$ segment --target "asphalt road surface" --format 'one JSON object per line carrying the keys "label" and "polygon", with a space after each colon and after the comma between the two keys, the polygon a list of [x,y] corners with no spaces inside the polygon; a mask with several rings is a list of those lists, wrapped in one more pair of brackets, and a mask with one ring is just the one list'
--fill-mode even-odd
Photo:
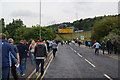
{"label": "asphalt road surface", "polygon": [[93,79],[95,80],[100,79],[104,80],[102,79],[109,80],[115,80],[115,79],[117,80],[118,76],[118,60],[111,58],[107,56],[101,54],[97,55],[94,54],[94,49],[90,49],[85,47],[80,47],[76,45],[72,44],[70,45],[64,44],[66,45],[59,45],[56,57],[52,59],[51,63],[49,64],[47,69],[45,71],[45,75],[43,77],[44,80],[48,80],[67,79],[67,80],[74,79],[74,80],[81,79]]}
{"label": "asphalt road surface", "polygon": [[[36,64],[32,65],[29,58],[27,60],[27,66],[25,72],[26,75],[24,77],[18,76],[22,79],[29,80],[48,80],[119,80],[117,79],[118,77],[118,59],[115,59],[105,55],[104,56],[101,52],[99,55],[95,55],[94,53],[94,49],[93,49],[86,47],[82,46],[80,47],[77,45],[71,44],[69,45],[65,44],[63,45],[59,45],[56,57],[54,58],[53,59],[52,50],[48,55],[48,59],[49,60],[45,61],[45,70],[44,74],[41,79],[40,76],[40,71],[38,75],[35,74],[35,65]],[[11,74],[10,78],[13,79]]]}

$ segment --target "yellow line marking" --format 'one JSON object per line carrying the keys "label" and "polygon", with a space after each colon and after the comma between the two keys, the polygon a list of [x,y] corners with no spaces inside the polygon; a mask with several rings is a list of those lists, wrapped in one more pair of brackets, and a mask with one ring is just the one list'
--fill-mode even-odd
{"label": "yellow line marking", "polygon": [[[36,69],[34,69],[34,70],[27,78],[27,80],[28,80],[32,77],[35,72]],[[51,51],[48,56],[53,52]],[[41,67],[41,65],[38,66]]]}
{"label": "yellow line marking", "polygon": [[46,69],[45,70],[44,74],[43,75],[40,80],[42,80],[49,67],[53,59],[53,55],[52,58],[49,63]]}
{"label": "yellow line marking", "polygon": [[28,79],[26,80],[29,80],[29,77],[30,79],[35,72],[35,68],[34,71],[27,77]]}
{"label": "yellow line marking", "polygon": [[[39,73],[36,79],[36,80],[40,77],[41,73]],[[47,65],[47,62],[44,67],[44,69]],[[54,55],[51,55],[50,58],[51,60],[51,57]]]}

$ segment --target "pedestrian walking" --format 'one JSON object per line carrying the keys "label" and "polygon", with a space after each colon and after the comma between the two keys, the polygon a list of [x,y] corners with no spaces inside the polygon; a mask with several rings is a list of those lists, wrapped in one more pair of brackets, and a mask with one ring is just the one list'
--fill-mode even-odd
{"label": "pedestrian walking", "polygon": [[88,47],[90,48],[92,44],[91,41],[88,41]]}
{"label": "pedestrian walking", "polygon": [[81,41],[78,41],[78,45],[80,46],[81,45]]}
{"label": "pedestrian walking", "polygon": [[31,64],[34,64],[34,50],[36,45],[34,40],[33,39],[29,47],[29,52],[30,56]]}
{"label": "pedestrian walking", "polygon": [[88,41],[85,41],[85,46],[88,46]]}
{"label": "pedestrian walking", "polygon": [[64,43],[64,41],[61,41],[61,45],[65,44]]}
{"label": "pedestrian walking", "polygon": [[44,59],[47,58],[47,53],[45,44],[41,41],[40,43],[36,45],[34,53],[35,58],[36,62],[36,75],[38,75],[39,71],[39,66],[41,63],[41,77],[44,73]]}
{"label": "pedestrian walking", "polygon": [[28,46],[30,46],[30,45],[32,41],[32,40],[31,38],[28,42]]}
{"label": "pedestrian walking", "polygon": [[71,41],[69,39],[68,41],[68,45],[69,45]]}
{"label": "pedestrian walking", "polygon": [[103,52],[103,55],[106,47],[106,42],[105,44],[104,39],[101,44],[101,48]]}
{"label": "pedestrian walking", "polygon": [[49,42],[48,40],[49,46],[49,53],[52,49],[52,43],[53,43],[51,39]]}
{"label": "pedestrian walking", "polygon": [[57,46],[59,43],[59,41],[57,39],[56,42]]}
{"label": "pedestrian walking", "polygon": [[[12,74],[14,79],[17,80],[19,80],[18,74],[17,73],[21,72],[17,70],[19,69],[16,69],[19,67],[20,60],[18,50],[16,46],[14,46],[14,40],[11,38],[9,38],[8,41],[14,49],[14,50],[16,53],[17,60],[11,53],[10,51],[10,56],[11,60],[10,58],[11,62],[11,69],[12,67],[11,72]],[[16,68],[17,65],[18,67]]]}
{"label": "pedestrian walking", "polygon": [[24,51],[28,54],[27,55],[25,59],[25,70],[26,68],[27,58],[31,56],[30,55],[28,51],[29,51],[29,45],[27,41],[25,39],[24,42],[25,46],[26,44],[27,50]]}
{"label": "pedestrian walking", "polygon": [[20,42],[21,43],[17,44],[18,51],[20,56],[20,64],[21,74],[20,72],[21,76],[25,76],[24,70],[26,69],[26,61],[27,57],[28,49],[27,45],[25,45],[24,40],[20,40]]}
{"label": "pedestrian walking", "polygon": [[111,54],[113,49],[113,45],[110,39],[109,38],[106,44],[106,48],[107,47],[108,54]]}
{"label": "pedestrian walking", "polygon": [[101,46],[98,42],[97,40],[96,43],[91,47],[95,47],[95,54],[99,53],[99,47]]}
{"label": "pedestrian walking", "polygon": [[114,54],[118,54],[117,53],[118,44],[116,40],[113,42],[113,46]]}
{"label": "pedestrian walking", "polygon": [[57,48],[57,43],[56,45],[55,39],[52,44],[53,55],[55,58],[56,54]]}
{"label": "pedestrian walking", "polygon": [[49,40],[47,40],[46,43],[48,51],[49,53],[50,49],[49,44]]}
{"label": "pedestrian walking", "polygon": [[[9,58],[10,60],[9,56],[10,54],[9,53],[10,51],[12,55],[13,54],[14,57],[17,58],[16,55],[16,51],[15,53],[13,46],[12,48],[11,44],[8,43],[6,39],[6,35],[3,33],[1,33],[0,36],[0,40],[1,44],[0,42],[0,47],[2,47],[2,52],[1,50],[2,54],[0,54],[1,57],[2,55],[2,80],[9,80],[10,66],[10,65]],[[1,63],[0,62],[0,64],[1,64]]]}

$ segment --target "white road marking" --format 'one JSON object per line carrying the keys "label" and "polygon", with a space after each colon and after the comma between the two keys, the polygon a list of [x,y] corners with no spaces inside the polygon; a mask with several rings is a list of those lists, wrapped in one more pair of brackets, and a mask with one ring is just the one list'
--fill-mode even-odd
{"label": "white road marking", "polygon": [[70,49],[72,49],[71,46]]}
{"label": "white road marking", "polygon": [[[83,56],[78,53],[77,53],[78,52],[74,50],[74,53],[75,51],[78,55],[78,56],[83,57]],[[70,47],[72,50],[74,49]]]}
{"label": "white road marking", "polygon": [[80,57],[84,57],[78,53],[77,53]]}
{"label": "white road marking", "polygon": [[95,68],[96,66],[86,59],[84,60],[87,61],[91,66]]}
{"label": "white road marking", "polygon": [[74,52],[76,52],[75,49]]}
{"label": "white road marking", "polygon": [[106,74],[103,75],[110,80],[114,80]]}
{"label": "white road marking", "polygon": [[72,49],[71,46],[70,49]]}
{"label": "white road marking", "polygon": [[[85,59],[85,61],[89,63],[91,66],[95,68],[96,66],[89,61],[90,60]],[[111,77],[106,74],[103,75],[110,80],[113,80]],[[76,52],[80,57],[84,57],[78,53],[74,50],[74,52]],[[74,49],[70,47],[72,50]]]}
{"label": "white road marking", "polygon": [[103,75],[110,80],[114,80],[106,74]]}

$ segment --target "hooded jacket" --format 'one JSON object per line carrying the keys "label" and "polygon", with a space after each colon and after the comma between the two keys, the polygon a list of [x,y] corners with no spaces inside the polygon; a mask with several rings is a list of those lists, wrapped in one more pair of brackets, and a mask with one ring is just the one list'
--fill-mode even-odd
{"label": "hooded jacket", "polygon": [[35,48],[34,54],[36,59],[45,59],[43,58],[48,56],[47,55],[46,46],[44,44],[40,43],[41,44],[37,44]]}
{"label": "hooded jacket", "polygon": [[26,58],[27,57],[28,49],[28,47],[24,44],[21,43],[17,44],[18,51],[20,56],[20,59]]}
{"label": "hooded jacket", "polygon": [[[0,51],[1,52],[2,52],[2,63],[2,67],[10,67],[9,56],[10,55],[9,52],[11,52],[16,59],[16,51],[15,53],[14,49],[11,44],[9,44],[6,40],[2,39],[0,39],[0,46],[2,49],[2,51],[1,50],[0,48]],[[1,53],[0,53],[0,57],[1,55]]]}

